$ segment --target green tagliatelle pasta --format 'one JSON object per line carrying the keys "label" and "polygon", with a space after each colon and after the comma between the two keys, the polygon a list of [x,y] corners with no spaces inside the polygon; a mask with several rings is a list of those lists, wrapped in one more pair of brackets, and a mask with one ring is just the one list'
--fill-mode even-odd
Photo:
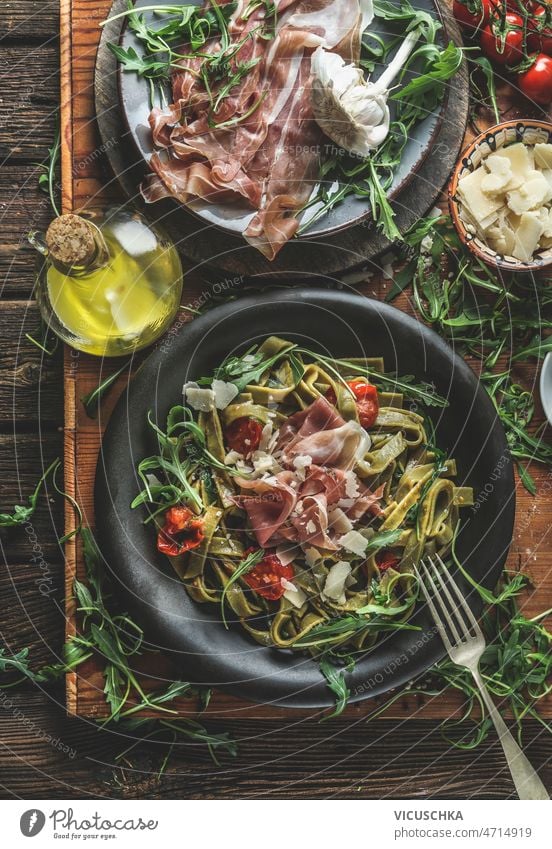
{"label": "green tagliatelle pasta", "polygon": [[144,488],[132,505],[148,505],[147,521],[157,526],[159,550],[166,552],[193,601],[220,606],[222,622],[234,618],[261,645],[307,652],[337,661],[368,649],[386,631],[413,627],[408,621],[419,594],[414,568],[424,553],[447,555],[457,527],[461,507],[473,503],[472,489],[455,485],[456,465],[433,442],[429,420],[403,406],[404,396],[416,400],[416,407],[447,404],[429,385],[386,374],[382,359],[332,359],[273,336],[256,347],[223,363],[212,376],[184,386],[184,404],[171,409],[165,432],[153,424],[160,451],[138,464]]}

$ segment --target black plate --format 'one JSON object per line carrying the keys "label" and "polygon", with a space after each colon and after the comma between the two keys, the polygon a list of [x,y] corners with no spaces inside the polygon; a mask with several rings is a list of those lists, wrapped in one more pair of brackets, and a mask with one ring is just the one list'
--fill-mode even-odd
{"label": "black plate", "polygon": [[[225,631],[217,606],[194,604],[165,559],[156,552],[151,528],[142,525],[143,513],[128,508],[140,488],[135,469],[139,460],[156,450],[146,420],[149,409],[162,425],[169,408],[180,401],[183,382],[210,373],[226,356],[275,333],[338,356],[384,355],[386,368],[435,382],[437,392],[449,398],[449,407],[429,411],[436,426],[438,444],[458,461],[458,481],[474,487],[477,509],[466,510],[458,544],[459,554],[473,576],[489,587],[496,583],[511,541],[515,506],[513,471],[505,435],[492,404],[471,369],[433,331],[389,305],[357,295],[324,290],[298,289],[245,297],[216,308],[164,339],[141,368],[119,401],[107,429],[98,463],[95,496],[96,519],[101,549],[124,594],[125,598],[153,645],[170,652],[187,680],[224,687],[234,694],[258,702],[274,702],[293,707],[324,707],[333,702],[314,660],[258,646],[236,625]],[[424,631],[404,631],[388,637],[358,663],[349,680],[353,702],[399,686],[426,670],[441,657],[444,651],[424,610],[414,616]]]}
{"label": "black plate", "polygon": [[[132,72],[127,72],[119,65],[119,93],[121,112],[136,150],[144,163],[148,163],[154,150],[148,119],[150,111],[150,93],[148,81]],[[389,200],[395,199],[410,183],[430,152],[437,136],[447,108],[450,88],[446,86],[442,103],[417,124],[410,134],[403,150],[400,163],[388,192]],[[333,234],[359,223],[371,216],[368,199],[350,196],[306,229],[299,238],[319,238]],[[254,212],[239,207],[234,204],[217,204],[194,201],[185,207],[206,222],[235,235],[241,235]],[[400,35],[404,26],[402,22],[391,22],[375,17],[367,32],[369,44],[371,35],[381,38],[387,38],[391,35]],[[418,0],[416,7],[427,12],[444,26],[437,35],[437,43],[442,49],[450,41],[437,0]],[[132,48],[141,54],[141,43],[129,28],[125,19],[119,44],[126,50]],[[384,65],[376,65],[370,79],[376,81],[384,69]],[[151,0],[136,0],[136,8],[152,6]],[[405,83],[417,75],[414,66],[405,76]],[[389,101],[392,120],[395,112],[394,101]],[[152,12],[145,14],[147,20],[154,19]],[[170,101],[171,92],[167,87],[166,98]],[[189,0],[181,0],[177,5],[186,5]],[[390,57],[394,55],[396,48],[390,52]]]}

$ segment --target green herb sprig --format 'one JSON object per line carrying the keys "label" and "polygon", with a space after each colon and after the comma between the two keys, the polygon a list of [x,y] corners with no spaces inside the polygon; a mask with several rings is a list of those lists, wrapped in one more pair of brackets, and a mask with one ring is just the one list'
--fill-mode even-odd
{"label": "green herb sprig", "polygon": [[[166,103],[165,90],[175,69],[188,69],[201,79],[210,106],[208,120],[212,127],[226,127],[247,119],[263,101],[265,94],[243,115],[218,125],[214,116],[224,100],[242,81],[260,61],[260,56],[241,62],[238,54],[246,42],[255,36],[271,38],[270,25],[275,13],[270,4],[266,3],[267,15],[262,24],[248,32],[239,42],[232,44],[228,26],[230,18],[237,7],[236,3],[219,4],[212,0],[209,7],[194,5],[177,6],[171,5],[154,5],[143,7],[138,12],[128,0],[128,9],[103,21],[101,26],[121,18],[127,18],[129,28],[141,44],[143,52],[139,53],[134,47],[124,48],[108,41],[108,46],[125,71],[134,73],[148,82],[150,89],[150,100],[153,107],[157,88],[162,105]],[[220,40],[220,50],[204,50],[206,43],[217,36]],[[162,17],[162,21],[147,22],[145,12]],[[199,70],[185,63],[198,58],[202,60]],[[255,8],[265,4],[260,2]],[[251,8],[247,16],[254,12]],[[182,45],[187,49],[182,53]]]}
{"label": "green herb sprig", "polygon": [[[402,236],[395,222],[395,213],[387,197],[405,147],[414,127],[438,106],[444,95],[446,83],[457,73],[462,61],[462,50],[450,42],[442,49],[436,41],[441,25],[425,11],[413,8],[408,0],[401,0],[400,6],[384,1],[373,3],[376,16],[400,28],[399,34],[393,33],[387,38],[372,38],[371,33],[366,33],[362,44],[361,65],[371,73],[377,62],[385,62],[394,48],[402,39],[405,33],[416,29],[420,30],[420,44],[412,53],[398,77],[398,89],[389,96],[395,107],[395,115],[391,123],[388,137],[369,157],[360,160],[349,155],[344,151],[338,151],[322,160],[319,173],[320,185],[318,190],[305,206],[304,212],[316,206],[316,213],[305,215],[299,232],[303,232],[349,196],[365,197],[369,200],[373,221],[390,241],[402,240]],[[417,73],[403,85],[406,76],[414,67]]]}
{"label": "green herb sprig", "polygon": [[80,399],[82,403],[86,413],[89,418],[95,418],[98,412],[102,400],[108,393],[111,388],[122,374],[129,369],[129,363],[125,363],[120,368],[103,380],[87,394]]}
{"label": "green herb sprig", "polygon": [[59,467],[61,463],[60,459],[56,458],[49,466],[42,475],[37,483],[33,492],[28,497],[27,504],[21,505],[15,505],[12,513],[0,513],[0,528],[9,528],[19,526],[25,523],[31,519],[36,509],[40,492],[46,481]]}
{"label": "green herb sprig", "polygon": [[225,628],[228,629],[228,625],[225,610],[225,604],[228,593],[232,586],[241,578],[250,571],[264,558],[265,554],[264,549],[257,549],[249,554],[237,564],[229,579],[225,585],[221,597],[221,617]]}
{"label": "green herb sprig", "polygon": [[147,737],[160,736],[169,729],[174,742],[181,737],[207,746],[215,761],[214,750],[219,748],[234,756],[237,748],[228,735],[211,733],[200,723],[185,719],[153,719],[137,716],[147,708],[163,714],[177,714],[170,704],[178,697],[199,697],[206,706],[210,696],[210,690],[194,687],[185,681],[173,681],[164,689],[146,694],[139,682],[132,663],[144,652],[143,632],[126,611],[112,612],[114,601],[103,570],[100,554],[90,531],[84,528],[82,532],[83,551],[87,572],[87,584],[75,580],[74,587],[81,619],[79,632],[67,644],[65,670],[74,669],[95,653],[104,657],[104,694],[110,709],[109,717],[101,722],[102,727],[116,722],[119,731],[143,730],[149,732]]}
{"label": "green herb sprig", "polygon": [[38,182],[39,188],[49,196],[51,206],[53,211],[56,216],[60,216],[58,201],[56,195],[57,191],[56,180],[59,166],[60,150],[60,129],[59,118],[53,144],[48,150],[48,157],[44,163],[39,163],[38,166],[41,172],[38,178]]}
{"label": "green herb sprig", "polygon": [[[404,237],[410,255],[404,268],[397,274],[386,300],[391,301],[411,284],[413,303],[420,317],[453,345],[458,354],[475,358],[480,364],[480,378],[490,397],[505,428],[510,451],[516,462],[523,483],[530,492],[535,493],[535,485],[525,463],[534,460],[552,466],[552,447],[544,440],[542,429],[532,433],[534,403],[532,395],[515,380],[512,370],[516,363],[542,359],[552,348],[552,294],[546,280],[517,278],[507,283],[498,277],[482,262],[465,252],[449,216],[435,216],[424,220]],[[498,368],[501,356],[506,362],[506,368]]]}

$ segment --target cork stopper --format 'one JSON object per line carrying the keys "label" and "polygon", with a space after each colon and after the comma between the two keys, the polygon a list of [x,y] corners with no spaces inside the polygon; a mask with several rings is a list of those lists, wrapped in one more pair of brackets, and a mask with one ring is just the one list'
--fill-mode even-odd
{"label": "cork stopper", "polygon": [[50,255],[53,260],[66,266],[87,266],[94,258],[97,252],[94,226],[80,216],[73,214],[64,214],[54,220],[47,229],[45,241]]}

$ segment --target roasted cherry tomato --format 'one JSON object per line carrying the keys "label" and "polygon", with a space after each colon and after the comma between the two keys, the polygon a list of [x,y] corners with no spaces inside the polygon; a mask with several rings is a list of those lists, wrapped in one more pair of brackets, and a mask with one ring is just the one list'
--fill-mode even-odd
{"label": "roasted cherry tomato", "polygon": [[542,53],[537,55],[535,63],[525,72],[519,75],[517,83],[522,93],[532,101],[541,105],[549,105],[552,101],[552,57]]}
{"label": "roasted cherry tomato", "polygon": [[[282,584],[281,578],[291,582],[294,576],[294,572],[291,564],[283,565],[276,554],[268,554],[248,572],[243,575],[243,579],[248,585],[253,590],[261,596],[271,601],[278,601],[283,595],[286,589]],[[247,554],[255,549],[250,549]]]}
{"label": "roasted cherry tomato", "polygon": [[493,20],[482,29],[481,36],[481,49],[486,56],[499,65],[515,65],[520,62],[523,57],[523,21],[521,16],[511,12],[507,12],[504,23],[505,29],[503,33],[498,27],[503,25],[502,20]]}
{"label": "roasted cherry tomato", "polygon": [[456,20],[465,30],[473,32],[475,30],[480,29],[489,22],[491,14],[491,10],[494,4],[489,0],[454,0],[453,5],[453,14]]}
{"label": "roasted cherry tomato", "polygon": [[347,382],[355,397],[360,424],[365,428],[372,427],[376,421],[379,410],[379,405],[376,387],[361,378]]}
{"label": "roasted cherry tomato", "polygon": [[392,554],[390,549],[381,549],[376,555],[376,563],[380,571],[385,572],[390,568],[394,568],[400,563],[400,559]]}
{"label": "roasted cherry tomato", "polygon": [[159,551],[169,556],[178,556],[200,545],[204,537],[204,520],[197,517],[185,506],[174,506],[165,513],[165,523],[158,533],[157,546]]}
{"label": "roasted cherry tomato", "polygon": [[248,417],[242,417],[233,421],[224,431],[225,440],[228,447],[232,450],[236,451],[246,457],[252,453],[258,448],[261,438],[263,427],[261,423],[255,419]]}
{"label": "roasted cherry tomato", "polygon": [[529,50],[537,52],[542,52],[548,55],[552,55],[552,24],[550,12],[542,5],[537,4],[532,10],[532,16],[528,21],[528,37],[527,42]]}

